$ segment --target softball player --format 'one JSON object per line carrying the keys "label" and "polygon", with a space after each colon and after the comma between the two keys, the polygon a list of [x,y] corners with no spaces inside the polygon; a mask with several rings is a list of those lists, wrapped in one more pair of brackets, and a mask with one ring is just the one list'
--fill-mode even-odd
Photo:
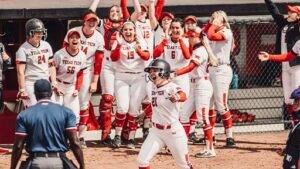
{"label": "softball player", "polygon": [[[180,18],[176,18],[172,21],[171,26],[171,37],[169,38],[165,38],[160,44],[156,46],[153,53],[153,57],[156,58],[160,57],[167,61],[171,66],[172,71],[177,69],[181,67],[187,66],[189,63],[190,58],[189,45],[188,39],[183,37],[183,23],[181,19]],[[186,74],[172,79],[175,84],[179,85],[186,94],[188,97],[190,91],[189,86],[189,76],[190,75]]]}
{"label": "softball player", "polygon": [[115,136],[112,146],[116,148],[120,147],[121,143],[121,134],[125,119],[127,113],[128,126],[130,130],[129,135],[129,141],[127,146],[130,148],[134,148],[134,138],[137,127],[136,118],[139,113],[139,108],[143,99],[146,95],[146,83],[144,75],[143,70],[145,66],[145,62],[150,58],[150,53],[146,49],[147,49],[146,45],[137,41],[135,37],[135,26],[133,22],[125,22],[122,29],[122,39],[118,38],[116,42],[115,48],[112,52],[110,57],[112,61],[115,68],[115,91],[117,103],[117,111],[115,119]]}
{"label": "softball player", "polygon": [[168,146],[172,154],[175,159],[178,166],[183,169],[191,169],[192,166],[189,160],[187,140],[182,126],[179,121],[179,115],[180,103],[184,102],[187,98],[185,94],[178,85],[174,83],[169,81],[170,73],[171,69],[169,64],[165,61],[161,59],[157,59],[152,61],[145,71],[149,73],[149,78],[154,84],[152,91],[152,98],[153,112],[152,119],[153,125],[148,136],[142,145],[141,149],[138,156],[139,169],[151,169],[149,164],[152,159],[164,146]]}
{"label": "softball player", "polygon": [[231,115],[227,104],[228,100],[228,94],[229,88],[232,78],[232,70],[230,66],[230,52],[232,48],[233,40],[233,35],[229,25],[226,13],[223,11],[215,11],[212,15],[209,23],[205,29],[207,30],[207,36],[210,41],[210,45],[214,54],[218,61],[218,66],[213,66],[209,67],[210,79],[213,86],[213,98],[211,102],[211,109],[209,113],[210,119],[210,123],[214,128],[216,115],[214,109],[213,111],[214,106],[221,115],[221,116],[227,139],[226,140],[226,146],[231,147],[236,146],[233,137],[233,133],[232,128],[233,124]]}
{"label": "softball player", "polygon": [[100,114],[98,121],[100,122],[100,127],[102,130],[101,140],[101,144],[106,145],[111,144],[111,139],[109,135],[111,129],[112,109],[114,98],[115,71],[112,65],[110,58],[111,51],[112,45],[115,41],[117,36],[122,27],[124,22],[130,17],[130,15],[127,9],[127,0],[121,0],[121,6],[112,6],[109,11],[109,18],[101,20],[101,24],[99,28],[101,33],[104,35],[105,44],[104,49],[105,47],[104,54],[103,68],[101,71],[100,80],[101,84],[102,96],[100,102],[99,108]]}
{"label": "softball player", "polygon": [[79,123],[79,116],[80,108],[78,95],[81,88],[82,82],[84,78],[84,74],[83,72],[86,68],[86,55],[80,49],[80,33],[76,31],[70,31],[67,35],[68,43],[66,47],[61,49],[54,54],[54,64],[57,70],[56,78],[57,82],[57,86],[54,88],[55,94],[55,98],[57,102],[71,109],[75,113],[76,117],[76,122]]}
{"label": "softball player", "polygon": [[175,75],[179,76],[190,72],[191,82],[190,95],[186,103],[184,104],[182,113],[180,115],[180,120],[185,130],[187,136],[189,135],[190,129],[190,118],[193,112],[196,111],[198,116],[202,121],[203,126],[203,130],[206,142],[206,149],[200,153],[196,154],[196,157],[215,157],[215,152],[213,146],[213,142],[212,127],[209,121],[209,114],[208,114],[210,106],[210,100],[212,96],[213,92],[212,84],[209,80],[209,75],[207,71],[209,57],[205,47],[204,47],[202,42],[199,36],[202,29],[198,28],[193,31],[186,32],[189,36],[189,41],[193,48],[193,52],[190,64],[187,66],[176,70]]}
{"label": "softball player", "polygon": [[[280,62],[284,62],[288,61],[291,63],[293,63],[293,65],[291,68],[292,75],[291,80],[291,84],[292,88],[298,88],[300,85],[300,76],[299,78],[300,72],[300,56],[299,58],[300,52],[300,40],[298,40],[295,44],[290,52],[279,55],[272,55],[265,52],[260,52],[260,54],[258,56],[261,61],[267,61],[267,60]],[[298,123],[298,119],[296,118],[294,118],[294,110],[291,110],[291,117],[294,125]]]}
{"label": "softball player", "polygon": [[53,54],[52,49],[48,42],[44,41],[47,36],[47,29],[45,29],[43,22],[38,19],[34,18],[27,21],[25,25],[26,35],[26,41],[21,45],[16,53],[16,65],[18,80],[19,90],[18,97],[22,99],[25,107],[29,107],[37,103],[34,93],[34,84],[36,80],[41,79],[45,79],[49,80],[49,73],[52,82],[55,83],[55,69],[52,63],[53,61]]}
{"label": "softball player", "polygon": [[79,32],[80,36],[81,49],[86,56],[83,58],[86,58],[86,67],[88,68],[83,71],[84,77],[79,93],[80,116],[79,133],[79,137],[82,141],[82,133],[87,129],[86,125],[89,118],[89,103],[92,93],[96,91],[103,58],[104,42],[103,36],[96,29],[99,22],[99,18],[92,12],[85,14],[83,21],[84,20],[83,26],[76,27],[69,30],[65,38],[64,43],[68,43],[68,33],[74,31]]}

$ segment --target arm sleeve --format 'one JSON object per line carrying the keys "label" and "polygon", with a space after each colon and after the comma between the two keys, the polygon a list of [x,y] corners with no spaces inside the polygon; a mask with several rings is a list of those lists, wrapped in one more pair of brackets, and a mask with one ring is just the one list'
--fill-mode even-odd
{"label": "arm sleeve", "polygon": [[219,31],[218,33],[217,30],[217,26],[213,25],[210,25],[207,32],[207,36],[209,40],[216,41],[222,41],[226,39],[225,35]]}
{"label": "arm sleeve", "polygon": [[286,21],[284,17],[284,15],[282,15],[277,7],[272,1],[273,0],[265,0],[265,3],[268,10],[272,16],[277,25],[283,25]]}
{"label": "arm sleeve", "polygon": [[155,16],[157,20],[159,20],[161,16],[165,2],[165,0],[158,0],[155,7]]}
{"label": "arm sleeve", "polygon": [[272,55],[270,53],[269,58],[270,61],[281,62],[291,61],[291,60],[295,59],[296,55],[292,50],[291,52],[285,53],[284,54]]}
{"label": "arm sleeve", "polygon": [[154,59],[160,57],[163,52],[164,52],[164,48],[168,42],[167,38],[166,40],[165,38],[160,44],[156,46],[153,52],[153,55]]}
{"label": "arm sleeve", "polygon": [[190,55],[189,46],[188,48],[189,44],[188,46],[184,43],[183,39],[180,39],[179,41],[182,52],[185,59],[190,59],[191,53]]}
{"label": "arm sleeve", "polygon": [[16,127],[15,134],[20,135],[27,135],[27,132],[25,122],[23,117],[23,113],[21,113],[17,116],[16,123]]}
{"label": "arm sleeve", "polygon": [[145,61],[149,60],[150,56],[150,55],[149,51],[144,51],[141,49],[137,49],[136,51],[138,55],[139,55],[142,60],[147,60]]}
{"label": "arm sleeve", "polygon": [[121,0],[120,4],[123,16],[123,21],[125,21],[129,19],[130,18],[130,14],[127,7],[128,5],[128,0]]}
{"label": "arm sleeve", "polygon": [[100,75],[100,72],[102,68],[102,64],[104,55],[103,51],[96,51],[95,55],[94,70],[94,74],[96,75]]}
{"label": "arm sleeve", "polygon": [[112,51],[110,57],[113,62],[115,62],[119,60],[120,58],[120,54],[121,46],[119,43],[116,48]]}
{"label": "arm sleeve", "polygon": [[17,52],[16,53],[16,63],[26,63],[26,55],[24,50],[22,49],[24,48],[19,48]]}
{"label": "arm sleeve", "polygon": [[83,75],[84,77],[83,70],[81,70],[77,73],[76,84],[75,89],[79,91],[81,87],[83,80]]}
{"label": "arm sleeve", "polygon": [[177,70],[176,70],[175,74],[178,76],[191,72],[192,70],[198,66],[195,62],[191,61],[190,64],[184,67]]}
{"label": "arm sleeve", "polygon": [[74,112],[73,114],[73,111],[71,109],[65,108],[66,114],[66,124],[65,129],[68,130],[75,130],[77,129],[76,124],[76,117]]}

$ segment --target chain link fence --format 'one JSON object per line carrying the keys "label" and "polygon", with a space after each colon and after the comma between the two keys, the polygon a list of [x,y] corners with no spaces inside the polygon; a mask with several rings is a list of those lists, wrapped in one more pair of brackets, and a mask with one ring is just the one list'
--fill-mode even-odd
{"label": "chain link fence", "polygon": [[[233,118],[237,132],[277,131],[286,129],[291,127],[291,123],[290,123],[283,107],[283,103],[284,103],[281,80],[281,64],[273,62],[260,62],[257,56],[260,51],[265,51],[274,54],[276,37],[276,25],[270,16],[237,16],[228,18],[234,35],[235,44],[236,46],[231,55],[231,64],[234,73],[232,81],[231,88],[229,95],[229,107],[233,115]],[[208,18],[199,18],[200,23],[207,23]],[[222,126],[220,122],[218,126]]]}

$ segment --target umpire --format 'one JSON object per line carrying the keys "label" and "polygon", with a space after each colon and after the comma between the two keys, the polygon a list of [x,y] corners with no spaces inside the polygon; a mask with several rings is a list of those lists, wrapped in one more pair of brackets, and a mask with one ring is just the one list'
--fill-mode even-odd
{"label": "umpire", "polygon": [[24,144],[26,143],[25,149],[29,153],[29,157],[24,161],[21,162],[21,168],[32,169],[69,169],[78,168],[66,157],[65,152],[69,151],[69,146],[80,165],[80,169],[84,169],[85,168],[83,155],[76,132],[76,118],[72,110],[50,101],[50,99],[52,92],[51,84],[46,80],[42,79],[36,81],[34,85],[34,93],[38,102],[37,104],[24,110],[18,115],[17,120],[14,145],[11,160],[11,169],[15,169],[20,158]]}
{"label": "umpire", "polygon": [[[291,131],[288,137],[288,139],[286,143],[285,154],[283,162],[283,168],[286,169],[300,169],[300,162],[299,158],[300,154],[300,123],[297,123]],[[292,94],[291,95],[291,99],[294,99],[293,107],[295,112],[294,112],[297,119],[300,119],[300,86],[298,89],[294,90]]]}

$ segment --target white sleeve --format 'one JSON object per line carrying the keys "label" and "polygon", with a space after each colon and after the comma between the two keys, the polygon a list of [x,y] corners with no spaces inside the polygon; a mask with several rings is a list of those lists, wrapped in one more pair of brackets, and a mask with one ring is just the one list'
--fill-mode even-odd
{"label": "white sleeve", "polygon": [[16,53],[16,61],[22,62],[26,62],[27,58],[26,60],[26,54],[23,48],[21,46]]}
{"label": "white sleeve", "polygon": [[298,40],[294,45],[292,49],[292,50],[295,54],[300,55],[300,40]]}
{"label": "white sleeve", "polygon": [[191,59],[193,61],[198,65],[200,65],[206,62],[207,60],[207,52],[204,47],[201,47],[197,52],[193,52]]}
{"label": "white sleeve", "polygon": [[231,38],[233,35],[230,29],[225,28],[225,29],[220,30],[220,31],[224,36],[225,40],[227,40],[231,39]]}
{"label": "white sleeve", "polygon": [[49,56],[48,57],[50,61],[53,57],[53,51],[51,45],[48,43],[47,42],[48,48],[48,54]]}

